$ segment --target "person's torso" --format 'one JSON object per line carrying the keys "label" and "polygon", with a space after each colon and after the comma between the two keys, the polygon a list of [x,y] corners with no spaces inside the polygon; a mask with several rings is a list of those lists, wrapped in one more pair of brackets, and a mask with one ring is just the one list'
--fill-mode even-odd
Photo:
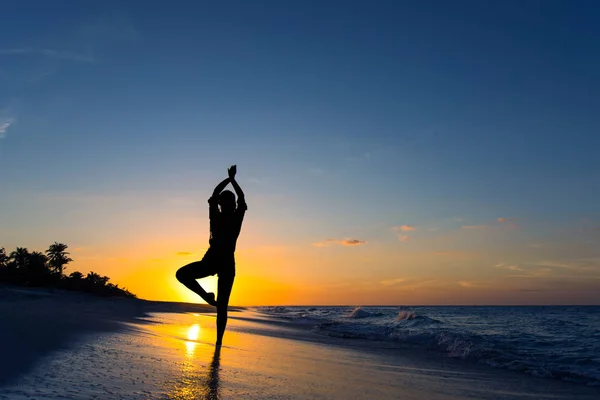
{"label": "person's torso", "polygon": [[234,212],[230,214],[219,213],[215,218],[210,220],[210,234],[211,234],[209,242],[211,247],[226,252],[233,252],[235,251],[237,239],[240,233],[241,227],[241,221],[238,212]]}

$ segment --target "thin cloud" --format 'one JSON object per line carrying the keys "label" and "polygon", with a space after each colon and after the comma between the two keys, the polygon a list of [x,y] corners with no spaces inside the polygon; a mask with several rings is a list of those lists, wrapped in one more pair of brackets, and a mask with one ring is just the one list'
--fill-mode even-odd
{"label": "thin cloud", "polygon": [[363,241],[355,239],[348,239],[340,241],[340,245],[341,244],[345,246],[353,246],[362,245],[366,243],[366,241]]}
{"label": "thin cloud", "polygon": [[14,119],[10,118],[1,119],[0,117],[0,139],[4,138],[10,126],[14,123]]}
{"label": "thin cloud", "polygon": [[191,252],[177,252],[176,255],[179,256],[186,256],[193,255],[193,253]]}
{"label": "thin cloud", "polygon": [[401,242],[406,242],[410,240],[409,236],[404,233],[409,232],[416,231],[417,227],[410,225],[402,225],[400,226],[395,226],[391,228],[398,234],[398,240]]}
{"label": "thin cloud", "polygon": [[312,244],[317,247],[324,247],[330,244],[337,244],[343,246],[358,246],[366,244],[366,241],[359,240],[355,239],[327,239],[321,242],[316,243]]}
{"label": "thin cloud", "polygon": [[599,267],[599,263],[593,259],[589,260],[582,259],[568,262],[552,261],[542,261],[538,263],[498,264],[494,267],[505,270],[507,273],[504,277],[511,278],[544,278],[552,276],[559,278],[573,277],[574,276],[592,278],[598,276]]}
{"label": "thin cloud", "polygon": [[439,281],[435,279],[430,279],[421,281],[412,279],[398,278],[385,279],[387,280],[380,281],[380,284],[384,286],[394,286],[395,290],[406,291],[410,291],[419,289],[425,287],[431,286],[439,283]]}
{"label": "thin cloud", "polygon": [[517,274],[506,275],[507,278],[544,278],[549,277],[555,274],[555,270],[551,267],[535,266],[523,266],[526,268],[522,268],[519,266],[513,266],[512,270]]}
{"label": "thin cloud", "polygon": [[512,222],[516,221],[516,218],[506,218],[500,217],[496,219],[498,220],[496,221],[503,223],[508,222]]}
{"label": "thin cloud", "polygon": [[0,55],[36,55],[54,58],[67,60],[77,62],[88,63],[92,63],[95,61],[93,57],[86,55],[79,54],[66,51],[59,51],[52,49],[43,49],[21,48],[14,48],[10,49],[0,49]]}
{"label": "thin cloud", "polygon": [[406,281],[406,279],[404,278],[394,278],[396,279],[392,279],[384,280],[380,282],[382,285],[389,286],[401,283]]}
{"label": "thin cloud", "polygon": [[547,261],[549,260],[540,261],[539,265],[540,264],[550,267],[567,270],[581,271],[600,270],[600,258],[581,258],[577,259],[568,261]]}
{"label": "thin cloud", "polygon": [[463,224],[462,229],[473,230],[481,230],[489,228],[489,226],[487,225],[464,225]]}
{"label": "thin cloud", "polygon": [[466,280],[462,281],[458,281],[457,284],[462,287],[468,289],[484,289],[489,288],[494,286],[494,284],[490,282],[486,281],[469,281]]}
{"label": "thin cloud", "polygon": [[509,270],[507,271],[522,273],[535,276],[542,274],[552,273],[556,275],[564,276],[575,275],[592,277],[597,276],[600,271],[600,258],[581,258],[572,260],[542,260],[536,263],[499,264],[495,267]]}
{"label": "thin cloud", "polygon": [[434,286],[434,284],[438,284],[439,286],[440,282],[436,279],[429,279],[431,280],[417,281],[409,282],[405,284],[403,282],[400,286],[400,290],[408,290],[408,291],[420,289],[424,287],[427,287]]}
{"label": "thin cloud", "polygon": [[395,230],[404,232],[415,231],[416,229],[416,227],[415,226],[407,225],[400,225],[402,226],[398,226],[394,227]]}
{"label": "thin cloud", "polygon": [[505,226],[509,228],[515,229],[519,227],[516,221],[517,221],[517,218],[509,217],[511,218],[501,217],[500,217],[496,219],[498,221],[500,225]]}

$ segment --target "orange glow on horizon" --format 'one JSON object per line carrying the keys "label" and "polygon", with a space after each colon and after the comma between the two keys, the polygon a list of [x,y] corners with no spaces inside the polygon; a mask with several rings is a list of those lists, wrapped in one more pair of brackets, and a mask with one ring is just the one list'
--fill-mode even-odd
{"label": "orange glow on horizon", "polygon": [[[243,233],[236,254],[236,277],[230,300],[231,305],[245,306],[262,305],[357,305],[396,304],[400,305],[439,304],[556,304],[560,303],[589,304],[594,297],[594,284],[600,277],[567,275],[569,270],[556,261],[557,267],[553,268],[542,265],[519,267],[519,260],[532,258],[522,250],[496,251],[493,247],[471,250],[454,245],[466,235],[478,234],[472,230],[459,229],[449,240],[441,241],[436,237],[427,242],[423,240],[399,244],[393,232],[388,243],[379,243],[373,239],[363,246],[313,246],[311,240],[298,244],[249,247],[243,238],[250,236],[253,244],[262,242],[260,237],[253,237],[250,231]],[[110,277],[110,281],[129,290],[140,298],[151,300],[176,301],[204,304],[203,300],[176,280],[175,273],[179,267],[202,258],[207,247],[196,244],[204,242],[196,232],[196,236],[165,238],[138,238],[128,246],[105,246],[94,249],[82,247],[72,253],[75,263],[69,265],[66,273],[77,270],[85,273],[93,271]],[[216,275],[198,281],[206,290],[218,294]],[[549,256],[542,255],[546,248],[527,247],[539,259],[551,259],[553,249],[548,247]],[[502,234],[499,230],[490,234]]]}

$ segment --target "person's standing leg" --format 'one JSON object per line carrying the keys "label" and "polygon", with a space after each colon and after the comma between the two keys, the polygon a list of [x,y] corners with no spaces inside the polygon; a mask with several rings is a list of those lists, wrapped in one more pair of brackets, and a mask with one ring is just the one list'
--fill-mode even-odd
{"label": "person's standing leg", "polygon": [[228,314],[228,304],[235,276],[234,274],[229,274],[225,275],[220,275],[218,279],[217,315],[217,339],[216,344],[221,345],[227,322]]}

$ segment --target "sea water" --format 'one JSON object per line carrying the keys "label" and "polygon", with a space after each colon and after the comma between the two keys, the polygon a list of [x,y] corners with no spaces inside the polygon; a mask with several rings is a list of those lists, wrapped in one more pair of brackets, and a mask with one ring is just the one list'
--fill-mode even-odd
{"label": "sea water", "polygon": [[274,319],[288,321],[292,324],[309,325],[314,332],[332,337],[362,339],[367,341],[383,341],[399,346],[408,346],[436,352],[443,356],[454,357],[538,376],[600,387],[600,306],[538,306],[452,307],[258,307],[257,311]]}

